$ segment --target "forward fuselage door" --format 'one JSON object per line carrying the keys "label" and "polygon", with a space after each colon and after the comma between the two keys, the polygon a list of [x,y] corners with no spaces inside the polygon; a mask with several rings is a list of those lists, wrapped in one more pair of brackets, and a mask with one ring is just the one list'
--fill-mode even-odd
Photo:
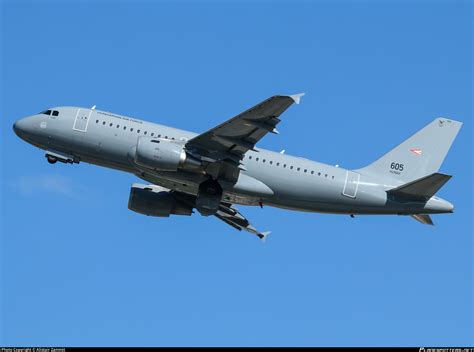
{"label": "forward fuselage door", "polygon": [[73,130],[81,132],[86,132],[87,130],[88,124],[92,111],[93,110],[80,108],[77,112],[74,123],[73,128]]}
{"label": "forward fuselage door", "polygon": [[346,177],[344,186],[342,194],[345,196],[352,198],[356,198],[357,191],[359,186],[360,174],[355,172],[349,171],[346,172]]}

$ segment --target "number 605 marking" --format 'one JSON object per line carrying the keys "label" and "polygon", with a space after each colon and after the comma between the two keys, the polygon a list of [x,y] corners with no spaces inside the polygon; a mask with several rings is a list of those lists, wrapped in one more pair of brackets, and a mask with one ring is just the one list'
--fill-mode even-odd
{"label": "number 605 marking", "polygon": [[403,171],[404,167],[404,165],[399,163],[392,162],[390,166],[391,168],[391,169],[399,171]]}

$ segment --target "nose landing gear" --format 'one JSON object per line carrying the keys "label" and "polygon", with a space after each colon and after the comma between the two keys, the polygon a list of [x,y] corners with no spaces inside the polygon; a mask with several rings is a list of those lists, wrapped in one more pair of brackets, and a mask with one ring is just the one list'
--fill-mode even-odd
{"label": "nose landing gear", "polygon": [[60,162],[68,164],[79,163],[80,160],[77,157],[70,155],[57,152],[47,151],[45,155],[46,158],[49,164],[54,164],[59,161]]}
{"label": "nose landing gear", "polygon": [[57,158],[49,155],[46,156],[48,163],[53,164],[55,164],[58,160]]}

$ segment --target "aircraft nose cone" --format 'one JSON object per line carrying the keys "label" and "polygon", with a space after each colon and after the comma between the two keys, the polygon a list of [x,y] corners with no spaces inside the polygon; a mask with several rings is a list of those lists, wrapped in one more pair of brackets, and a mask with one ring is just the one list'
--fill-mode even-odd
{"label": "aircraft nose cone", "polygon": [[20,137],[21,137],[22,129],[23,129],[22,126],[21,120],[16,121],[13,125],[13,129],[16,134]]}
{"label": "aircraft nose cone", "polygon": [[29,126],[31,125],[30,121],[26,118],[16,121],[13,125],[13,129],[17,136],[18,136],[21,138],[25,138],[30,130],[30,128]]}

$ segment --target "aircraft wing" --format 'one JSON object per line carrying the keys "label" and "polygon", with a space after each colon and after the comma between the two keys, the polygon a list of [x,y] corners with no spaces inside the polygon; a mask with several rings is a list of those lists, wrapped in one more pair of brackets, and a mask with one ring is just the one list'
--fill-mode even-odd
{"label": "aircraft wing", "polygon": [[217,212],[215,216],[229,225],[235,228],[240,231],[243,230],[254,234],[264,241],[270,232],[260,232],[252,226],[246,218],[235,208],[231,204],[221,203]]}
{"label": "aircraft wing", "polygon": [[279,116],[290,106],[294,103],[298,103],[304,93],[286,96],[273,96],[246,111],[215,127],[189,140],[186,145],[186,149],[190,152],[209,158],[207,161],[224,161],[234,166],[238,167],[243,156],[248,150],[254,150],[255,144],[264,136],[268,133],[278,133],[274,127],[280,122]]}
{"label": "aircraft wing", "polygon": [[[221,202],[217,211],[214,216],[231,226],[240,231],[244,230],[251,233],[256,235],[258,237],[264,242],[266,238],[270,233],[270,231],[265,232],[261,232],[251,225],[249,221],[234,207],[230,204]],[[195,206],[196,197],[194,196],[183,193],[182,192],[172,191],[173,195],[180,201],[193,207]]]}

